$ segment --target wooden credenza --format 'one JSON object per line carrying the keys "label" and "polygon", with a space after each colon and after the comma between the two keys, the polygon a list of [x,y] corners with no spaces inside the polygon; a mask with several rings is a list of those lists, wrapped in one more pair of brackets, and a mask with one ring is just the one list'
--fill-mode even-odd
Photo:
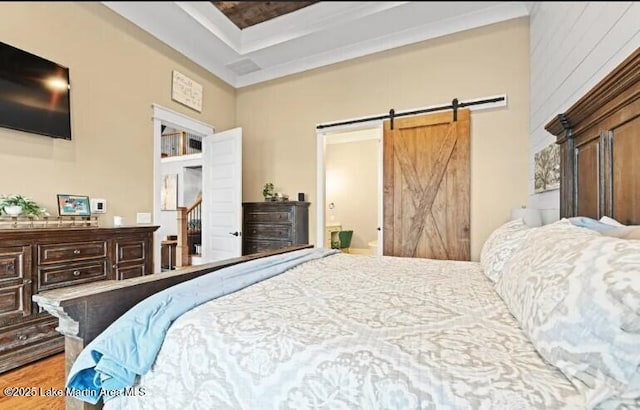
{"label": "wooden credenza", "polygon": [[272,202],[243,202],[243,255],[278,249],[294,245],[309,244],[309,202],[294,201]]}
{"label": "wooden credenza", "polygon": [[77,228],[62,228],[8,229],[0,230],[0,373],[64,350],[64,338],[55,330],[59,320],[40,309],[31,297],[41,291],[96,281],[127,279],[153,273],[153,233],[158,227],[154,226],[134,227],[104,228],[85,227]]}

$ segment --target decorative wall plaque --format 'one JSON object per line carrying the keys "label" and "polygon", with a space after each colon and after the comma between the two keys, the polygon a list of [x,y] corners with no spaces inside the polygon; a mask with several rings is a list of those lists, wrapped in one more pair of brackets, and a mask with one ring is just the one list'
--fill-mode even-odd
{"label": "decorative wall plaque", "polygon": [[199,112],[202,112],[202,107],[203,89],[202,85],[184,75],[174,69],[172,77],[172,98],[173,100],[182,104]]}

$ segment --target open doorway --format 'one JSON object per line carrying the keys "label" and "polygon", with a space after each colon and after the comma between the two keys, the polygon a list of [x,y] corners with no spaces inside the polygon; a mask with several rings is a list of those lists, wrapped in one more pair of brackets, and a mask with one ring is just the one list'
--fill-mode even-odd
{"label": "open doorway", "polygon": [[[205,136],[170,125],[161,124],[161,153],[160,170],[161,178],[160,199],[161,203],[159,219],[160,225],[158,232],[161,238],[161,271],[172,270],[177,267],[201,264],[201,257],[202,231],[201,227],[202,181],[202,141]],[[177,241],[180,235],[187,238],[182,247],[178,248],[183,242]]]}
{"label": "open doorway", "polygon": [[[154,150],[153,154],[154,182],[153,224],[160,227],[154,234],[154,273],[185,265],[184,260],[192,264],[198,264],[198,255],[187,256],[198,251],[194,242],[190,248],[186,239],[180,241],[181,249],[177,249],[178,225],[185,226],[188,222],[179,224],[178,219],[179,208],[187,209],[194,205],[202,191],[203,146],[205,139],[213,134],[214,128],[210,125],[153,103],[153,114]],[[199,229],[199,217],[194,217],[190,227]],[[190,212],[195,216],[198,212]],[[187,232],[181,236],[186,238]],[[203,232],[197,232],[201,237]]]}
{"label": "open doorway", "polygon": [[[191,264],[207,263],[240,256],[242,247],[240,234],[242,222],[242,128],[237,128],[215,133],[212,126],[158,105],[154,104],[153,128],[154,132],[154,202],[153,223],[161,227],[154,234],[154,272],[161,272],[161,243],[167,240],[166,236],[171,234],[162,229],[162,210],[163,165],[178,161],[180,171],[183,175],[182,188],[172,190],[179,192],[174,196],[176,205],[193,206],[197,201],[197,192],[201,191],[201,209],[189,223],[189,218],[181,224],[183,231],[178,240],[176,252],[176,266],[183,261],[191,248],[192,252],[201,252],[201,256],[195,255],[191,256]],[[169,127],[178,132],[185,132],[184,155],[171,157],[162,146],[162,137]],[[195,243],[190,248],[186,239],[188,235],[184,228],[188,226],[199,228],[200,246]],[[194,186],[185,190],[185,178],[200,180],[200,191]],[[193,197],[194,203],[187,203]],[[179,199],[182,191],[182,203]]]}
{"label": "open doorway", "polygon": [[366,127],[355,128],[328,133],[319,134],[323,148],[318,161],[323,162],[322,181],[318,188],[322,190],[323,208],[318,219],[323,220],[322,226],[318,226],[319,233],[317,242],[320,243],[320,235],[324,247],[338,248],[347,253],[381,255],[381,245],[382,202],[382,124],[373,124]]}

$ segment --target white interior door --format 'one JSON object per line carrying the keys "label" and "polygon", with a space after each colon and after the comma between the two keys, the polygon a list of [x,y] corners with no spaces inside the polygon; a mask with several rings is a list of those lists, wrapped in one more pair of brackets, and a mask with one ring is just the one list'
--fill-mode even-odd
{"label": "white interior door", "polygon": [[202,257],[204,263],[241,256],[242,248],[241,236],[242,216],[242,128],[237,128],[207,136],[203,140],[202,238]]}

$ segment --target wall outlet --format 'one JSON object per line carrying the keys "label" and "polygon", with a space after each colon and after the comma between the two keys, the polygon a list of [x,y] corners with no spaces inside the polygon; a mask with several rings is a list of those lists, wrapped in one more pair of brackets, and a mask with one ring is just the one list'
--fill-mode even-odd
{"label": "wall outlet", "polygon": [[152,223],[151,213],[137,213],[136,219],[136,223],[141,224],[148,224]]}

